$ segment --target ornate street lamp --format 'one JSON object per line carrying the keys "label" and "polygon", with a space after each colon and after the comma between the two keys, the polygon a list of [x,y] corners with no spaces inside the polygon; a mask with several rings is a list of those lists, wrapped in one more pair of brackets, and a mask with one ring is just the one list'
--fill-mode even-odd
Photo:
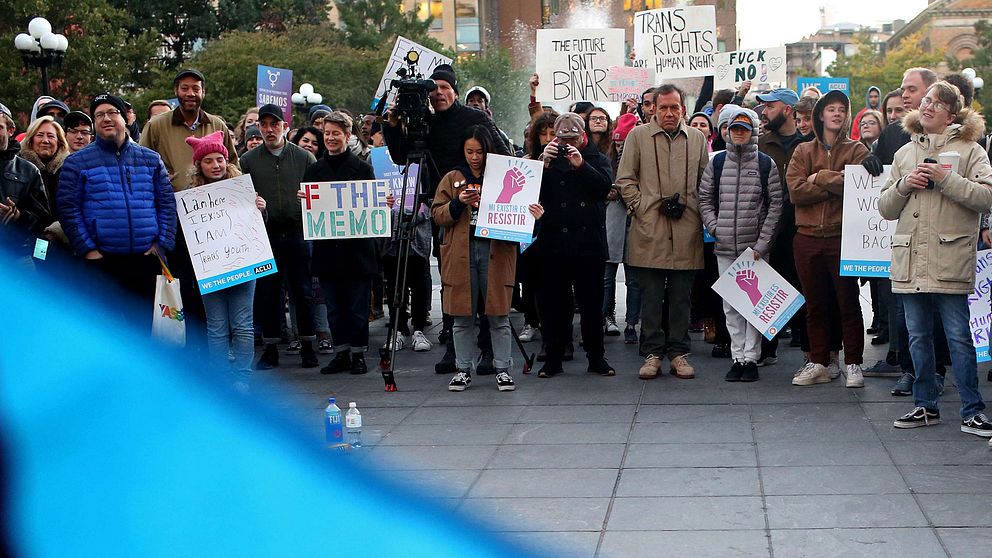
{"label": "ornate street lamp", "polygon": [[306,83],[301,84],[297,93],[293,93],[291,98],[292,102],[299,112],[303,113],[306,121],[306,114],[311,106],[321,104],[323,100],[322,94],[316,93],[311,83]]}
{"label": "ornate street lamp", "polygon": [[63,60],[68,47],[68,40],[64,35],[52,33],[52,27],[49,21],[41,17],[35,17],[28,23],[28,33],[22,33],[17,35],[14,40],[15,46],[21,53],[24,62],[28,67],[41,69],[41,85],[42,95],[50,96],[49,81],[47,71],[49,67],[59,66]]}

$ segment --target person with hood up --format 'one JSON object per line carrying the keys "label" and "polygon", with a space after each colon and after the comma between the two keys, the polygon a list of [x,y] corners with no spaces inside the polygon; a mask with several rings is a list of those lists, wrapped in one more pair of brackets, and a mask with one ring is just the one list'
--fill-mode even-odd
{"label": "person with hood up", "polygon": [[[747,248],[753,249],[755,260],[769,257],[782,213],[783,193],[777,168],[770,157],[758,151],[757,141],[758,115],[752,110],[735,106],[725,106],[720,115],[720,128],[729,123],[724,139],[727,147],[725,152],[716,154],[706,167],[699,189],[700,211],[704,226],[716,240],[714,248],[719,272],[724,273]],[[734,362],[725,379],[729,381],[754,381],[758,379],[757,363],[761,353],[761,333],[729,304],[723,303],[727,326],[730,336],[730,351]]]}
{"label": "person with hood up", "polygon": [[857,277],[840,277],[841,226],[843,215],[844,166],[858,164],[870,154],[863,144],[850,139],[848,132],[850,124],[850,101],[844,93],[834,90],[826,93],[814,105],[812,116],[815,140],[797,145],[787,171],[786,182],[795,210],[797,233],[793,245],[795,261],[803,292],[807,300],[807,326],[810,345],[810,360],[793,378],[792,385],[805,386],[829,382],[834,379],[828,369],[830,362],[830,297],[835,292],[840,313],[847,378],[846,385],[850,388],[864,387],[861,367],[864,346],[863,325]]}
{"label": "person with hood up", "polygon": [[890,276],[893,292],[901,298],[909,337],[908,345],[916,375],[912,385],[914,409],[894,422],[895,428],[913,428],[939,424],[938,387],[935,381],[934,326],[935,314],[939,314],[948,344],[956,386],[960,395],[961,432],[992,438],[992,426],[984,413],[985,407],[979,388],[969,313],[969,297],[975,290],[976,246],[980,215],[992,206],[992,170],[987,153],[977,142],[984,133],[984,119],[966,107],[956,86],[941,81],[929,86],[917,109],[909,112],[903,119],[903,126],[911,140],[896,152],[890,174],[880,196],[879,209],[882,218],[898,220],[892,239],[892,262]]}
{"label": "person with hood up", "polygon": [[866,94],[866,98],[865,107],[860,110],[855,117],[852,125],[851,136],[853,140],[860,140],[861,118],[869,110],[879,111],[881,107],[881,96],[880,89],[875,86],[870,86]]}

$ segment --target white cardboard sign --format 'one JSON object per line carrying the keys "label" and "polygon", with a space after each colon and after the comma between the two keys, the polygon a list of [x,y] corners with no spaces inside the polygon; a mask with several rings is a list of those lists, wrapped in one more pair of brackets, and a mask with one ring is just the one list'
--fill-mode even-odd
{"label": "white cardboard sign", "polygon": [[400,78],[396,70],[408,67],[404,59],[409,51],[413,50],[418,53],[419,57],[417,65],[417,71],[422,74],[424,78],[428,78],[436,66],[443,64],[452,64],[452,59],[436,52],[399,35],[388,59],[387,64],[371,104],[371,108],[375,109],[381,97],[388,92],[387,106],[392,103],[395,97],[395,91],[389,87],[391,80]]}
{"label": "white cardboard sign", "polygon": [[656,83],[662,83],[670,79],[714,75],[713,57],[718,51],[715,6],[707,5],[656,9],[635,13],[633,26],[634,32],[635,66],[654,69]]}
{"label": "white cardboard sign", "polygon": [[303,232],[305,240],[346,239],[350,238],[391,237],[391,213],[386,203],[386,198],[389,192],[388,182],[384,180],[365,180],[357,181],[302,183],[301,188],[307,196],[301,202]]}
{"label": "white cardboard sign", "polygon": [[974,292],[968,296],[970,315],[970,325],[973,341],[976,351],[977,362],[987,362],[992,360],[989,353],[989,338],[992,309],[992,264],[992,250],[984,250],[977,253],[976,274],[976,282]]}
{"label": "white cardboard sign", "polygon": [[537,33],[536,54],[536,72],[539,76],[540,82],[536,92],[537,99],[543,103],[588,101],[597,103],[611,100],[606,88],[610,68],[625,65],[624,29],[539,29]]}
{"label": "white cardboard sign", "polygon": [[879,199],[882,186],[887,182],[891,166],[887,165],[883,167],[883,173],[878,177],[873,177],[860,165],[846,165],[845,169],[844,184],[843,215],[841,241],[840,276],[872,277],[889,278],[891,255],[891,238],[896,226],[896,221],[888,221],[882,218],[878,209]]}
{"label": "white cardboard sign", "polygon": [[753,90],[762,90],[787,85],[786,48],[782,47],[742,50],[715,54],[714,59],[715,73],[714,90],[727,89],[736,89],[738,85],[746,81],[751,81]]}

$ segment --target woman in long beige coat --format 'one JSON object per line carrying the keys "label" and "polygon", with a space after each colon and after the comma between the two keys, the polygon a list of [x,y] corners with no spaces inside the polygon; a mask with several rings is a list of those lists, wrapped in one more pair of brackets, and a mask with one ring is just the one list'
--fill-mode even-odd
{"label": "woman in long beige coat", "polygon": [[[454,318],[453,331],[457,372],[449,383],[449,391],[463,391],[471,385],[471,371],[474,349],[476,304],[482,304],[490,326],[497,386],[500,391],[512,391],[516,387],[508,371],[511,365],[511,330],[508,317],[515,280],[517,243],[475,237],[475,229],[487,154],[493,151],[493,141],[487,129],[473,125],[463,143],[465,161],[443,177],[436,192],[432,207],[433,220],[443,228],[441,251],[441,276],[444,292],[442,310]],[[529,207],[536,219],[544,212],[538,203]]]}

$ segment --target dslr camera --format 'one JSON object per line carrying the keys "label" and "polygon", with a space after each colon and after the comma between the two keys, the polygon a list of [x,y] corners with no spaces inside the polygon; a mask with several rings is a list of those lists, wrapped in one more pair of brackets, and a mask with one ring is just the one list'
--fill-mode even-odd
{"label": "dslr camera", "polygon": [[683,215],[687,204],[680,202],[680,193],[676,193],[672,196],[661,199],[661,213],[667,217],[674,220],[680,219]]}

